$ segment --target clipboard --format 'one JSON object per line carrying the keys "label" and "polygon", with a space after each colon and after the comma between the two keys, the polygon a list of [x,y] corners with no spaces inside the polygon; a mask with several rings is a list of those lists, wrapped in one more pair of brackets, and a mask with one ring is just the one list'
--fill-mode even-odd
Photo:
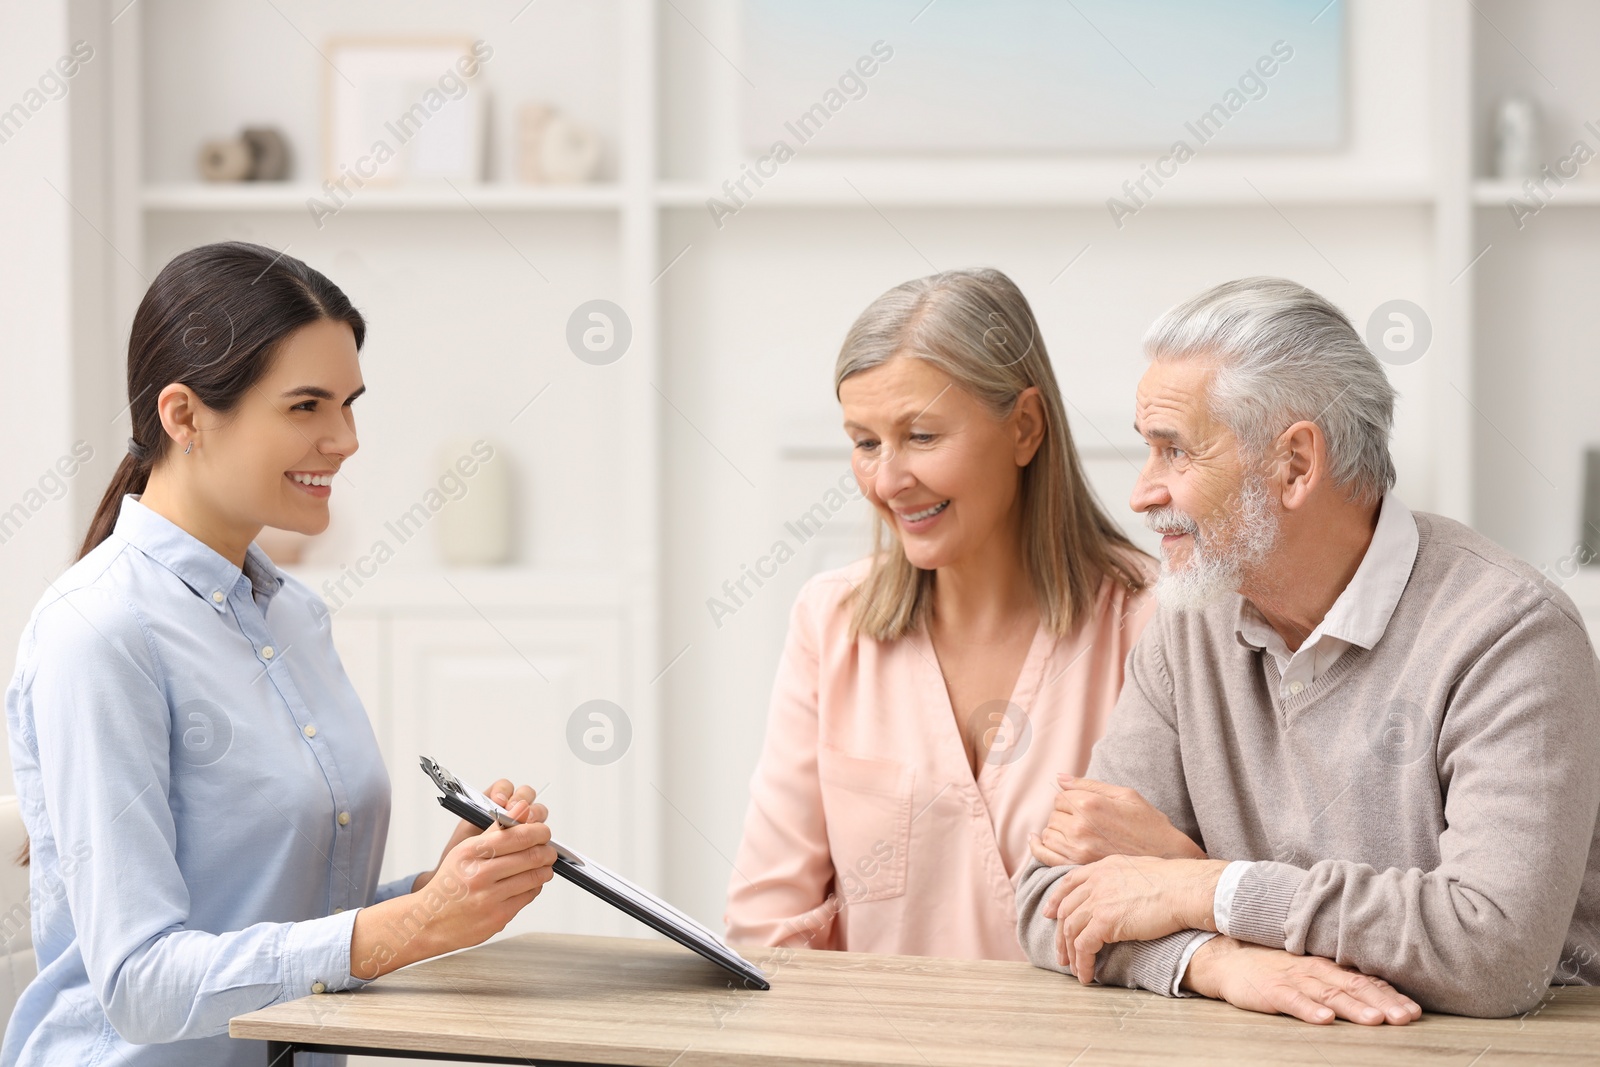
{"label": "clipboard", "polygon": [[[715,933],[666,902],[610,870],[551,839],[557,854],[554,872],[621,911],[732,973],[746,989],[767,990],[771,984],[763,971],[733,950]],[[510,828],[519,824],[501,805],[461,781],[432,759],[422,755],[420,765],[443,794],[437,798],[443,808],[485,830],[494,822]]]}

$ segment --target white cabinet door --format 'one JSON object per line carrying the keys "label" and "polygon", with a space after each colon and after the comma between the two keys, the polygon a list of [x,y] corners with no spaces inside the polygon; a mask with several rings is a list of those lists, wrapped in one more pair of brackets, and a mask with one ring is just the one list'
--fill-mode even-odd
{"label": "white cabinet door", "polygon": [[[651,788],[639,753],[627,751],[639,723],[605,722],[586,717],[580,725],[590,745],[569,743],[569,722],[580,705],[598,699],[620,703],[627,691],[623,662],[625,629],[621,614],[568,609],[544,614],[493,608],[485,614],[447,614],[426,618],[395,616],[389,624],[389,763],[394,784],[394,811],[384,878],[433,866],[455,820],[436,803],[437,791],[416,764],[424,753],[480,789],[499,776],[534,785],[550,812],[549,821],[556,839],[647,885],[656,873],[642,869],[639,837],[652,831],[636,814],[654,807],[637,792]],[[645,928],[558,878],[508,927],[507,934],[539,930],[640,936]]]}

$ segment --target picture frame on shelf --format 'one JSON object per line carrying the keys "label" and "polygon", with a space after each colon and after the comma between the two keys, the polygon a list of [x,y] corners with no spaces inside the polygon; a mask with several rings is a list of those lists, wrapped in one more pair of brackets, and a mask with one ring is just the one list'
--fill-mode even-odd
{"label": "picture frame on shelf", "polygon": [[438,183],[477,183],[483,179],[486,141],[487,90],[481,79],[482,65],[493,52],[485,43],[464,35],[417,38],[336,38],[327,45],[328,64],[324,81],[324,176],[327,181],[392,186]]}

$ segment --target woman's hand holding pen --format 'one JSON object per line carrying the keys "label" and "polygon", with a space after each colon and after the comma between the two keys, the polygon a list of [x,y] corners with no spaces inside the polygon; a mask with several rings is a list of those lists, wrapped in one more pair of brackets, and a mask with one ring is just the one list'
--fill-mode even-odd
{"label": "woman's hand holding pen", "polygon": [[[508,779],[500,779],[483,790],[484,794],[504,808],[520,822],[528,822],[528,811],[533,807],[536,795],[534,788],[530,785],[514,786]],[[450,852],[463,842],[479,836],[483,831],[471,822],[461,818],[440,856],[440,866],[444,863]],[[439,870],[437,865],[434,870],[421,873],[413,883],[412,893],[421,891]],[[545,809],[540,805],[540,816],[536,821],[543,822]]]}
{"label": "woman's hand holding pen", "polygon": [[432,956],[479,944],[498,932],[537,895],[552,876],[556,853],[551,843],[545,806],[534,802],[534,789],[500,780],[484,792],[508,810],[521,824],[510,828],[494,825],[483,831],[463,820],[456,828],[436,868],[417,877],[412,893],[361,909],[356,916],[351,946],[351,971],[356,978],[369,979]]}

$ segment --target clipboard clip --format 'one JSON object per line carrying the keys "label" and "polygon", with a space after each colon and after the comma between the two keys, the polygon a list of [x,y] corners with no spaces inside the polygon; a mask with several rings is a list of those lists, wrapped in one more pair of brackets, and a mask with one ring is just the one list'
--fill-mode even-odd
{"label": "clipboard clip", "polygon": [[[517,826],[516,822],[505,809],[481,793],[463,786],[459,779],[437,762],[426,756],[419,756],[420,765],[433,781],[443,795],[439,798],[441,805],[461,815],[465,815],[460,806],[464,805],[484,814],[504,826]],[[586,866],[585,858],[553,840],[549,842],[562,860],[575,867]],[[446,803],[448,797],[453,803]]]}
{"label": "clipboard clip", "polygon": [[425,756],[420,756],[421,766],[442,792],[448,795],[467,796],[466,792],[457,778],[450,772],[431,759]]}

